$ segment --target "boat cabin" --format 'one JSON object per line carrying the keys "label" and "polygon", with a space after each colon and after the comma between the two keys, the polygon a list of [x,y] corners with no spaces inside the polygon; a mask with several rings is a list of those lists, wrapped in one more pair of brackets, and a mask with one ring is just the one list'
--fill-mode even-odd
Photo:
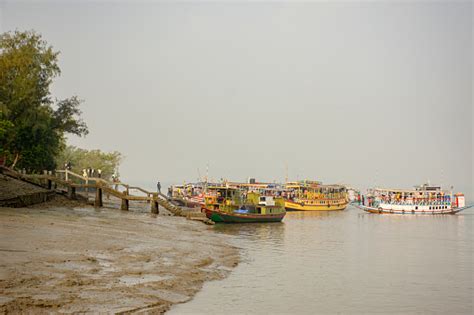
{"label": "boat cabin", "polygon": [[236,188],[221,186],[216,186],[214,187],[209,187],[205,195],[205,204],[207,208],[214,209],[225,209],[229,210],[234,208],[237,209],[241,205],[243,200],[241,191]]}

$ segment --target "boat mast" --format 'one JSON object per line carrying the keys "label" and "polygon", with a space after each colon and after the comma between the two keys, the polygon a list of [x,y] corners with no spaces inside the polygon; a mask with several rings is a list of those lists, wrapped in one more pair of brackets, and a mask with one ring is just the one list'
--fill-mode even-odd
{"label": "boat mast", "polygon": [[204,192],[207,193],[208,183],[209,166],[209,165],[207,162],[206,167],[206,173],[204,187]]}

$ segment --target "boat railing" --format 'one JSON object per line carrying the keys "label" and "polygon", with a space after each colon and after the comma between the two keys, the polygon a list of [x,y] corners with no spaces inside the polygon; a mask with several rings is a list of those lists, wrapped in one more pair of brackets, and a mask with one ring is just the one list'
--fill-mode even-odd
{"label": "boat railing", "polygon": [[376,202],[377,204],[381,204],[400,205],[418,205],[416,206],[424,205],[428,205],[426,206],[433,205],[451,205],[451,201],[445,200],[446,201],[438,200],[434,200],[428,201],[430,200],[412,201],[405,201],[387,200],[383,200],[383,199]]}

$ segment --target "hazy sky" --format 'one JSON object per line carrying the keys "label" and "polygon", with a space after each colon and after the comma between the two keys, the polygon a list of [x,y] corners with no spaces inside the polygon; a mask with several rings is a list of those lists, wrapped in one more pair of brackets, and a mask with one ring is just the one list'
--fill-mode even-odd
{"label": "hazy sky", "polygon": [[118,150],[125,155],[121,170],[123,180],[148,183],[197,180],[198,170],[204,175],[208,163],[210,177],[237,180],[255,177],[259,180],[284,180],[286,163],[290,179],[317,179],[329,183],[344,183],[363,188],[374,185],[408,187],[427,180],[447,186],[451,185],[473,196],[473,97],[473,4],[469,1],[422,2],[254,3],[236,1],[224,3],[119,2],[41,1],[0,1],[0,31],[35,29],[60,52],[61,77],[54,82],[53,93],[59,98],[77,95],[84,100],[83,114],[91,133],[85,138],[70,137],[69,143],[88,149]]}

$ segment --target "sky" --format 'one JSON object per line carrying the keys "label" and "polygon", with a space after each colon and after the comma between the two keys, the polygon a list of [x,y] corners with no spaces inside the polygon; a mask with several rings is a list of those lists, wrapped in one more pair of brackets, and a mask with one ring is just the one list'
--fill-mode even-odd
{"label": "sky", "polygon": [[83,116],[91,132],[86,138],[68,137],[68,143],[82,148],[121,152],[125,156],[120,169],[122,180],[152,186],[158,180],[165,184],[194,181],[208,173],[210,178],[243,181],[250,177],[263,181],[314,179],[328,183],[343,183],[362,189],[375,186],[408,188],[428,180],[473,196],[473,44],[473,5],[472,1],[291,2],[275,2],[223,1],[219,2],[33,1],[0,0],[0,31],[33,29],[42,34],[45,40],[60,52],[59,64],[63,73],[53,83],[52,94],[59,99],[77,95],[83,100]]}

